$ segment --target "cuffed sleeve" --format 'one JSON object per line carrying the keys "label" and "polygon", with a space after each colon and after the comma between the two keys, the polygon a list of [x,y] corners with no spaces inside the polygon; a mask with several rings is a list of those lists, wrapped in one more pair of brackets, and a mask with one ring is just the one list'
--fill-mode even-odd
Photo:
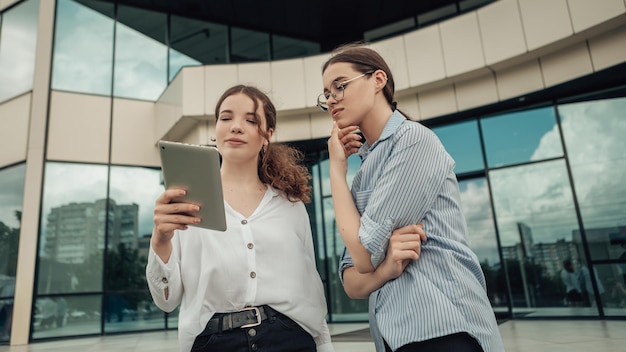
{"label": "cuffed sleeve", "polygon": [[164,311],[169,312],[173,311],[180,303],[182,298],[182,283],[180,274],[179,261],[177,257],[176,251],[173,250],[170,259],[168,263],[164,263],[158,255],[154,251],[151,245],[148,255],[148,262],[146,268],[146,277],[149,289],[155,304]]}

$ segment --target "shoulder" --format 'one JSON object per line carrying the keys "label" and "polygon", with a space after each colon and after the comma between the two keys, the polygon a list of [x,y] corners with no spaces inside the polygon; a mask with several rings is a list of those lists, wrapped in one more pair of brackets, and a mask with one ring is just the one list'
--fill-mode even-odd
{"label": "shoulder", "polygon": [[429,143],[439,142],[438,138],[433,131],[428,128],[420,123],[416,121],[407,120],[401,124],[393,135],[392,139],[395,143],[402,142],[410,143],[425,142],[431,142]]}

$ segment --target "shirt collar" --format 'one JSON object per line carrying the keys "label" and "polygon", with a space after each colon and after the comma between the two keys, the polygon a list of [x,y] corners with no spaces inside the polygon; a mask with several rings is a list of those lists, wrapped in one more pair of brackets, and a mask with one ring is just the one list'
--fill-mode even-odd
{"label": "shirt collar", "polygon": [[395,110],[390,117],[382,131],[380,136],[377,141],[376,140],[371,147],[366,140],[359,149],[358,154],[363,161],[367,156],[378,144],[387,139],[391,137],[400,126],[406,121],[406,117],[397,110]]}

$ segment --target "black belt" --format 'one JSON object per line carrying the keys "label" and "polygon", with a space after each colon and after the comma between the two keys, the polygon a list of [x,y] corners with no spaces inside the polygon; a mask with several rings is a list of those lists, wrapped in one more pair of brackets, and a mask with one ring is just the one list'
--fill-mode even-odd
{"label": "black belt", "polygon": [[205,331],[207,335],[223,332],[239,328],[245,328],[257,326],[261,324],[263,320],[275,315],[275,311],[267,305],[255,307],[247,307],[240,311],[229,313],[217,313],[211,318],[207,324]]}

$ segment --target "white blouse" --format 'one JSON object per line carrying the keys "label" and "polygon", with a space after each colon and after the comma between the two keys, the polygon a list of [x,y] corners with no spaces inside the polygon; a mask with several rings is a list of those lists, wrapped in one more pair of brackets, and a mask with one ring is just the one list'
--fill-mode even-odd
{"label": "white blouse", "polygon": [[[316,268],[312,237],[308,214],[302,202],[291,202],[279,194],[277,190],[268,187],[263,199],[252,215],[246,218],[225,203],[227,224],[226,232],[213,231],[191,226],[186,231],[176,231],[172,240],[173,250],[168,262],[164,263],[150,247],[146,275],[149,288],[156,306],[169,313],[180,305],[178,332],[180,351],[190,351],[196,336],[203,331],[209,319],[217,312],[223,313],[237,311],[247,306],[268,305],[295,321],[314,337],[318,352],[334,351],[326,321],[327,310],[322,282]],[[169,288],[169,298],[165,299],[164,288]]]}

